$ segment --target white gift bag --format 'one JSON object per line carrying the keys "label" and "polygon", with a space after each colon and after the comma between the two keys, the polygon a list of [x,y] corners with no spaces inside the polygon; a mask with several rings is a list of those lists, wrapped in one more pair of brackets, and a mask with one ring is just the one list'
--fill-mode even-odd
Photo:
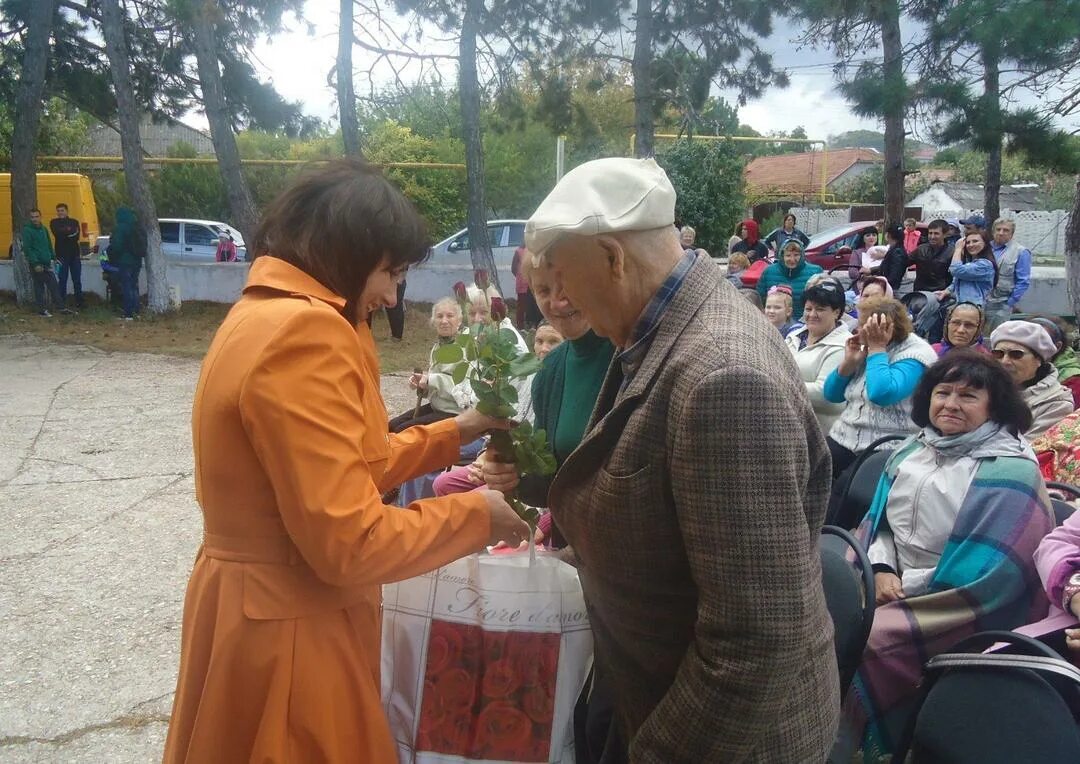
{"label": "white gift bag", "polygon": [[384,707],[402,764],[447,764],[453,762],[544,762],[568,764],[574,763],[573,712],[592,662],[592,638],[577,570],[548,553],[539,552],[531,562],[529,552],[471,555],[426,575],[384,586],[381,675]]}

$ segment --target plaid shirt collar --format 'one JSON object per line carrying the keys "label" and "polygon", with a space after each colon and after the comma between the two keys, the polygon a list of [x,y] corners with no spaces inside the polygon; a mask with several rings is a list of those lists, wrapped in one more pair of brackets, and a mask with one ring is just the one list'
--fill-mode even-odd
{"label": "plaid shirt collar", "polygon": [[630,335],[627,347],[617,355],[624,377],[622,387],[626,385],[640,366],[651,344],[652,339],[672,301],[684,282],[696,258],[694,250],[688,250],[647,304]]}

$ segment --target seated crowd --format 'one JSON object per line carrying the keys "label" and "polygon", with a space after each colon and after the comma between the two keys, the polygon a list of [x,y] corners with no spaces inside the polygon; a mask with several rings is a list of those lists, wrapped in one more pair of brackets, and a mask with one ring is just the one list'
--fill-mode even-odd
{"label": "seated crowd", "polygon": [[[949,243],[947,221],[932,221],[928,244],[919,245],[914,220],[884,232],[884,244],[869,230],[850,267],[854,290],[805,260],[807,238],[790,215],[763,240],[754,221],[741,221],[732,240],[725,281],[758,306],[764,319],[782,333],[832,456],[833,488],[826,522],[852,530],[873,564],[877,609],[861,665],[846,696],[837,748],[850,758],[859,748],[870,762],[891,753],[906,723],[925,661],[977,630],[1016,628],[1041,621],[1050,612],[1080,614],[1080,513],[1056,528],[1046,481],[1080,483],[1080,371],[1071,328],[1063,319],[1018,314],[1015,288],[1030,277],[1030,253],[1011,241],[1013,224],[997,220],[991,231],[973,230]],[[522,257],[516,275],[530,289],[543,320],[532,339],[532,350],[544,363],[521,392],[518,416],[546,431],[559,465],[581,442],[616,348],[593,332],[564,294],[558,294],[546,267]],[[436,336],[428,372],[414,374],[409,383],[427,403],[393,421],[396,428],[453,415],[473,402],[434,358],[435,348],[466,331],[458,301],[445,298],[433,306],[432,323]],[[514,491],[527,504],[545,508],[550,478],[519,477],[504,455],[485,452],[436,477],[432,490],[439,495],[484,487]],[[844,497],[866,450],[891,449],[869,507],[845,507]],[[482,290],[470,290],[473,323],[492,320],[492,299]],[[904,272],[913,263],[922,303],[897,299]],[[564,543],[545,512],[534,541],[556,549]],[[1066,632],[1067,655],[1080,663],[1080,630]],[[775,251],[777,259],[758,270],[755,288],[746,288],[744,275]],[[681,238],[688,257],[698,257],[691,228]],[[502,308],[494,319],[513,329]],[[604,736],[601,721],[584,732]],[[936,323],[924,315],[930,308],[939,314]]]}

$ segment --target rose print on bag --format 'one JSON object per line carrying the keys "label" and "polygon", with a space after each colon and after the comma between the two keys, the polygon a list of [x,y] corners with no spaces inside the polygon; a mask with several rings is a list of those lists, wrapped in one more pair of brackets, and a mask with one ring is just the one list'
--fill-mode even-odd
{"label": "rose print on bag", "polygon": [[556,677],[561,637],[556,633],[492,632],[476,626],[432,620],[425,674],[424,693],[415,744],[417,750],[478,759],[491,759],[524,762],[545,762],[549,759],[554,710]]}

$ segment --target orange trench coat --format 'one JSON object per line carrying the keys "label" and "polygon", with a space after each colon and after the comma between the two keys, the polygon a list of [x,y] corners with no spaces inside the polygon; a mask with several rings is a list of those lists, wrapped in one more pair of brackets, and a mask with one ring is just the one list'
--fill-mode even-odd
{"label": "orange trench coat", "polygon": [[453,419],[389,436],[374,342],[366,323],[355,329],[341,314],[345,301],[284,260],[264,256],[253,263],[244,292],[218,331],[203,364],[192,414],[197,499],[204,514],[205,536],[192,572],[185,600],[179,677],[164,762],[393,762],[397,758],[380,702],[380,584],[421,574],[481,548],[490,533],[485,499],[473,493],[419,501],[404,509],[383,506],[380,492],[407,479],[456,461],[460,440]]}

